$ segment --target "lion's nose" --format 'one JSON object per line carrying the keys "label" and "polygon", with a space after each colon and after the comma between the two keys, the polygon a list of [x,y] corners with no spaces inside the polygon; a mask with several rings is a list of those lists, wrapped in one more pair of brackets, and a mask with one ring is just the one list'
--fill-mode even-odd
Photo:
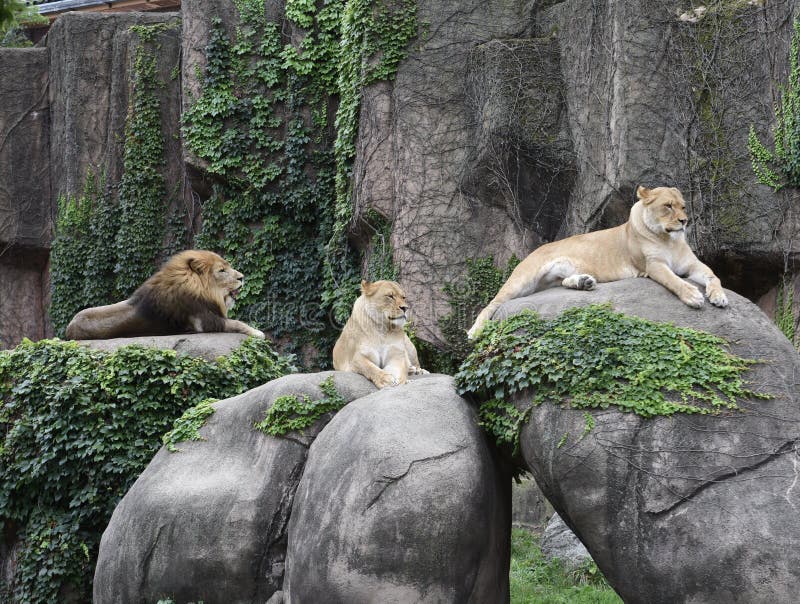
{"label": "lion's nose", "polygon": [[688,218],[684,217],[683,218],[679,218],[680,223],[685,226],[688,222]]}
{"label": "lion's nose", "polygon": [[408,306],[405,305],[401,305],[399,308],[405,313],[408,309]]}

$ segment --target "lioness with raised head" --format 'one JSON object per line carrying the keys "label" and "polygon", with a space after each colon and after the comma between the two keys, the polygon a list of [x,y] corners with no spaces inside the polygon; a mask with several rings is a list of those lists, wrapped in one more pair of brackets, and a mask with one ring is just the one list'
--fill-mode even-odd
{"label": "lioness with raised head", "polygon": [[135,291],[129,299],[115,304],[85,309],[77,313],[66,328],[66,337],[70,339],[107,339],[111,338],[177,334],[197,332],[234,332],[264,338],[264,333],[240,321],[227,318],[227,314],[243,284],[241,273],[233,269],[227,261],[213,252],[202,250],[189,250],[178,253],[168,260],[164,266]]}
{"label": "lioness with raised head", "polygon": [[408,306],[405,295],[399,284],[393,281],[380,280],[372,283],[361,281],[361,294],[354,304],[353,309],[333,350],[333,365],[336,370],[355,372],[365,376],[379,388],[406,383],[408,375],[428,372],[420,368],[416,349],[403,329],[407,319]]}
{"label": "lioness with raised head", "polygon": [[649,189],[639,186],[637,190],[638,201],[632,206],[628,222],[614,228],[578,235],[544,245],[535,250],[519,264],[488,306],[480,312],[467,335],[473,339],[499,306],[509,300],[560,284],[570,289],[593,290],[598,282],[609,282],[634,277],[646,276],[663,285],[690,307],[699,308],[704,304],[704,296],[697,287],[680,278],[685,277],[703,286],[710,302],[717,307],[727,307],[728,301],[720,282],[709,267],[699,261],[685,240],[685,228],[688,221],[683,197],[678,189],[667,187]]}

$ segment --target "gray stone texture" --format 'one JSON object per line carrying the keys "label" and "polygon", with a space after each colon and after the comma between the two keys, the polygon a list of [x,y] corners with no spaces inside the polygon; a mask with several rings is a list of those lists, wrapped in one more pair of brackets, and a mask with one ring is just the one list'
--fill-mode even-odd
{"label": "gray stone texture", "polygon": [[427,603],[508,602],[510,483],[508,475],[500,470],[476,421],[475,409],[455,393],[451,377],[430,375],[403,386],[383,389],[348,405],[323,430],[311,446],[306,468],[296,494],[290,524],[284,595],[287,604],[313,602],[352,604],[380,602],[384,604]]}
{"label": "gray stone texture", "polygon": [[564,522],[558,514],[554,513],[548,522],[542,535],[541,548],[543,555],[549,559],[560,559],[566,567],[571,568],[579,567],[591,559],[590,555],[583,544]]}
{"label": "gray stone texture", "polygon": [[24,337],[39,339],[47,333],[48,322],[43,305],[43,288],[51,235],[51,196],[49,178],[48,54],[45,49],[37,48],[20,49],[0,48],[0,349],[15,345]]}
{"label": "gray stone texture", "polygon": [[[555,288],[504,304],[494,318],[503,318],[529,307],[549,317],[569,307],[610,301],[615,310],[634,316],[700,329],[727,338],[732,353],[758,361],[746,375],[752,389],[775,395],[771,400],[739,400],[741,410],[713,416],[678,415],[645,419],[611,409],[591,412],[597,425],[582,438],[585,412],[546,403],[534,409],[521,434],[521,454],[546,496],[570,528],[579,536],[606,577],[626,602],[651,604],[684,602],[703,603],[787,603],[796,601],[800,564],[796,544],[800,538],[800,523],[796,512],[800,499],[797,487],[800,359],[790,343],[755,305],[729,290],[730,308],[720,309],[707,304],[700,310],[689,309],[664,288],[647,278],[598,285],[596,292],[584,292]],[[564,446],[557,446],[564,434],[569,435]]]}
{"label": "gray stone texture", "polygon": [[79,340],[78,343],[96,350],[111,351],[123,346],[135,345],[158,349],[173,350],[182,355],[202,358],[211,362],[221,356],[225,356],[237,349],[248,336],[236,333],[201,333],[199,334],[189,334],[162,336],[151,336],[102,340]]}
{"label": "gray stone texture", "polygon": [[625,222],[637,184],[679,186],[689,203],[693,228],[689,239],[702,258],[714,266],[725,285],[755,300],[775,284],[787,258],[791,268],[796,257],[798,221],[792,192],[776,193],[755,181],[746,144],[750,124],[769,146],[779,85],[787,80],[789,43],[797,1],[711,3],[704,17],[694,23],[678,18],[683,9],[672,0],[524,2],[424,1],[419,2],[420,33],[392,83],[373,84],[364,93],[354,172],[354,208],[357,219],[372,208],[393,221],[392,243],[401,281],[415,307],[418,334],[434,343],[440,336],[436,321],[450,310],[440,286],[464,273],[466,258],[490,255],[502,266],[511,254],[523,257],[544,242]]}
{"label": "gray stone texture", "polygon": [[254,428],[278,396],[298,394],[318,399],[323,396],[317,385],[332,374],[338,392],[347,400],[363,397],[376,389],[367,379],[353,373],[326,373],[285,376],[241,395],[215,404],[215,411],[199,431],[204,440],[179,443],[179,453],[161,449],[116,508],[101,542],[94,581],[94,604],[149,603],[168,598],[177,602],[242,603],[265,602],[282,586],[285,562],[287,527],[295,491],[305,465],[309,444],[330,417],[321,419],[303,433],[275,439]]}
{"label": "gray stone texture", "polygon": [[66,13],[57,19],[47,35],[46,42],[50,55],[51,164],[50,169],[53,195],[77,195],[82,193],[88,169],[98,173],[104,169],[109,183],[118,183],[122,174],[124,133],[136,47],[142,44],[130,27],[163,23],[176,23],[176,29],[159,33],[156,38],[159,78],[165,85],[159,95],[162,111],[162,129],[165,145],[167,188],[183,183],[179,138],[180,94],[179,83],[171,74],[172,70],[180,67],[180,28],[177,14],[167,13]]}

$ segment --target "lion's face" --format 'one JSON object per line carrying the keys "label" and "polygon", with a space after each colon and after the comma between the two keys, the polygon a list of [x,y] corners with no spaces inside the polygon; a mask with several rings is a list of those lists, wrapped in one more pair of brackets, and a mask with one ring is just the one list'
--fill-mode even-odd
{"label": "lion's face", "polygon": [[405,295],[399,284],[393,281],[380,280],[373,283],[362,281],[361,290],[366,300],[370,314],[384,324],[394,328],[402,328],[408,320],[407,314],[408,306]]}
{"label": "lion's face", "polygon": [[644,205],[644,220],[648,228],[655,233],[679,234],[684,232],[688,219],[686,212],[686,204],[679,190],[671,187],[661,187],[649,189],[640,186],[637,190],[637,195]]}
{"label": "lion's face", "polygon": [[218,292],[223,299],[227,310],[232,307],[243,284],[243,274],[233,268],[227,260],[212,252],[201,250],[193,250],[188,253],[187,262],[191,270],[201,278],[211,290]]}

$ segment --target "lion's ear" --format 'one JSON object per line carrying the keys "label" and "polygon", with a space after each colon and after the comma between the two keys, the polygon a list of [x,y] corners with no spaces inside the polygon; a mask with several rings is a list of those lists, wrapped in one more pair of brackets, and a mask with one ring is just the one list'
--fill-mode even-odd
{"label": "lion's ear", "polygon": [[198,274],[202,274],[205,270],[206,264],[202,259],[195,257],[189,257],[187,260],[187,264],[192,271]]}
{"label": "lion's ear", "polygon": [[637,189],[636,193],[638,199],[642,201],[646,205],[652,202],[653,198],[651,189],[648,189],[640,185]]}
{"label": "lion's ear", "polygon": [[365,280],[361,280],[361,290],[362,294],[369,296],[373,293],[376,285]]}

